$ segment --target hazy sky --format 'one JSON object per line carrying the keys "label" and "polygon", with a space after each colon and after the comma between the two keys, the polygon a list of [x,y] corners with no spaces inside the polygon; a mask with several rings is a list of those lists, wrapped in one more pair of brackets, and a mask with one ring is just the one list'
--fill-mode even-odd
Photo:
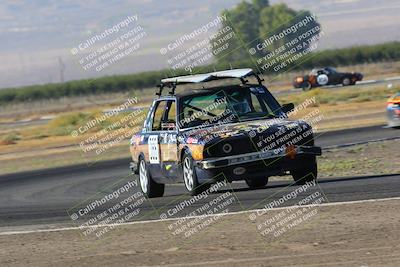
{"label": "hazy sky", "polygon": [[[77,1],[67,0],[0,0],[0,58],[2,63],[0,67],[0,87],[7,87],[60,81],[60,68],[64,69],[64,80],[87,78],[105,75],[129,73],[146,70],[159,69],[168,67],[167,58],[160,54],[160,50],[183,34],[192,32],[216,17],[222,9],[233,7],[241,0],[205,0],[201,1],[191,0],[97,0]],[[320,43],[320,49],[343,47],[360,44],[372,44],[400,39],[399,15],[400,11],[400,1],[385,0],[381,1],[371,0],[284,0],[271,3],[283,2],[295,9],[308,9],[316,14],[326,33]],[[140,46],[137,51],[100,72],[84,70],[78,61],[86,54],[72,55],[71,50],[89,38],[106,30],[129,16],[138,17],[136,24],[142,27],[145,35],[140,41]],[[184,47],[197,42],[195,38],[189,42],[185,43]],[[211,28],[208,34],[217,29]]]}

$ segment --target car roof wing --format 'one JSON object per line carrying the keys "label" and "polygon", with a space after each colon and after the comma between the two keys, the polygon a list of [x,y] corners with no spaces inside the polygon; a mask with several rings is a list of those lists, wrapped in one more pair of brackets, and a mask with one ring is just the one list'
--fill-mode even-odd
{"label": "car roof wing", "polygon": [[174,94],[175,87],[180,84],[197,83],[207,82],[217,80],[223,79],[236,78],[240,79],[244,83],[248,82],[244,78],[251,76],[255,76],[260,84],[263,80],[250,68],[246,68],[242,69],[235,69],[229,70],[219,71],[203,74],[190,75],[167,78],[161,80],[161,86],[159,84],[160,92],[156,94],[161,96],[162,88],[167,87],[173,88],[170,94]]}
{"label": "car roof wing", "polygon": [[214,72],[203,74],[191,75],[174,77],[170,78],[163,79],[162,78],[161,83],[165,84],[172,83],[178,84],[197,83],[206,82],[219,79],[234,78],[244,78],[255,74],[252,69],[248,68],[246,69],[237,69],[221,71]]}

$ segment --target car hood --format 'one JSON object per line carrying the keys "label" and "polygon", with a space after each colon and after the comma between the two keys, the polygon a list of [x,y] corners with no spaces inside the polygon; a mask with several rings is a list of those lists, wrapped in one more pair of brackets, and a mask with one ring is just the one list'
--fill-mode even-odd
{"label": "car hood", "polygon": [[218,142],[222,139],[231,139],[250,138],[254,141],[257,141],[268,136],[273,135],[280,136],[276,134],[280,131],[284,131],[288,133],[297,130],[300,134],[305,131],[311,131],[311,126],[303,121],[296,121],[276,119],[268,119],[266,120],[255,120],[236,123],[210,125],[206,127],[198,127],[185,130],[181,132],[178,138],[181,143],[191,143],[204,144]]}

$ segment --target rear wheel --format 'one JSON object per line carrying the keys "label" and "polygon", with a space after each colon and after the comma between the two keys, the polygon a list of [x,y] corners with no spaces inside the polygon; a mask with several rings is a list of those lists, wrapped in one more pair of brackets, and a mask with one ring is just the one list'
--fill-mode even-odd
{"label": "rear wheel", "polygon": [[351,84],[351,79],[347,77],[342,80],[342,84],[343,86],[347,86]]}
{"label": "rear wheel", "polygon": [[192,196],[197,195],[208,189],[211,186],[208,184],[200,184],[198,181],[194,165],[194,163],[193,159],[190,154],[185,152],[185,154],[182,161],[182,166],[183,178],[185,186],[187,190]]}
{"label": "rear wheel", "polygon": [[268,182],[268,177],[266,178],[255,178],[247,179],[245,180],[247,185],[252,189],[261,188],[266,186]]}
{"label": "rear wheel", "polygon": [[317,179],[317,163],[313,163],[312,165],[309,165],[309,167],[303,169],[292,171],[291,170],[291,174],[293,178],[297,185],[303,185],[308,182],[316,181]]}
{"label": "rear wheel", "polygon": [[156,183],[151,177],[150,173],[148,171],[145,160],[141,158],[139,161],[139,179],[140,185],[142,192],[147,198],[162,197],[164,193],[165,185],[163,184]]}

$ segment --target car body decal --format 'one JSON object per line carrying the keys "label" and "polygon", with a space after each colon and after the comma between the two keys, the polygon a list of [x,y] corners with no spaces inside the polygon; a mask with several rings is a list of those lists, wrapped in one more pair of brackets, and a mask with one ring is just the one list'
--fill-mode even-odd
{"label": "car body decal", "polygon": [[149,160],[151,164],[156,164],[160,163],[160,157],[158,139],[158,135],[150,135],[148,141],[149,156]]}

